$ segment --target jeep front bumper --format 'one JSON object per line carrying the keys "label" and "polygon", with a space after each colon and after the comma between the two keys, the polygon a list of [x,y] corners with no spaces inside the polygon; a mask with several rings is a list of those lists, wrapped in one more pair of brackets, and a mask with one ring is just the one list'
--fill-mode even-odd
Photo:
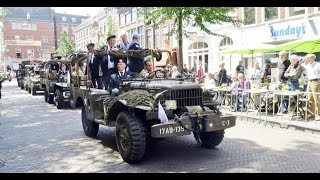
{"label": "jeep front bumper", "polygon": [[228,128],[235,126],[236,120],[236,116],[226,116],[220,117],[214,114],[206,114],[200,116],[196,115],[186,116],[181,116],[179,122],[177,121],[170,121],[166,123],[157,124],[152,126],[151,129],[151,136],[155,138],[175,137],[176,136],[190,135],[192,130],[195,128],[194,126],[200,123],[201,131],[206,132],[208,132],[220,130]]}

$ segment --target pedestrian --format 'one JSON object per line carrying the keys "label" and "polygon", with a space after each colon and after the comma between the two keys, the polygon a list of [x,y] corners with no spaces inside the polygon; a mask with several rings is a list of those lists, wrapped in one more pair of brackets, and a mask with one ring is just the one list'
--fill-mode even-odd
{"label": "pedestrian", "polygon": [[225,63],[223,62],[222,61],[219,65],[220,70],[218,76],[219,80],[218,78],[218,83],[220,87],[222,84],[226,84],[228,83],[227,80],[227,72],[225,68],[224,69]]}
{"label": "pedestrian", "polygon": [[256,62],[255,64],[255,68],[253,70],[251,74],[251,78],[253,86],[256,88],[260,89],[262,85],[262,80],[264,73],[259,64],[259,62]]}
{"label": "pedestrian", "polygon": [[89,65],[90,70],[89,70],[91,78],[93,88],[103,89],[102,76],[102,62],[101,58],[97,57],[95,48],[95,44],[93,43],[89,43],[87,46],[88,51]]}
{"label": "pedestrian", "polygon": [[279,70],[278,72],[279,80],[283,82],[284,84],[288,80],[285,76],[284,78],[284,74],[290,65],[291,64],[289,60],[287,58],[287,53],[285,51],[281,51],[280,53],[279,51],[279,59],[280,59],[277,65],[278,70]]}
{"label": "pedestrian", "polygon": [[236,68],[236,72],[237,74],[241,73],[244,74],[244,70],[243,61],[242,62],[240,59],[239,64]]}
{"label": "pedestrian", "polygon": [[233,82],[232,83],[228,89],[229,93],[231,91],[232,96],[232,100],[233,106],[232,112],[238,112],[236,111],[240,110],[240,104],[238,95],[238,91],[239,83],[237,75],[233,75],[232,78]]}
{"label": "pedestrian", "polygon": [[1,95],[2,83],[4,80],[3,76],[4,75],[0,74],[0,98],[1,100]]}
{"label": "pedestrian", "polygon": [[[115,57],[110,55],[105,55],[107,56],[103,57],[102,64],[102,68],[103,76],[102,76],[104,87],[105,85],[105,90],[108,90],[108,85],[110,81],[110,76],[118,71],[116,67],[119,61],[119,59]],[[115,45],[115,40],[116,36],[114,35],[112,35],[107,38],[107,45],[105,45],[100,49],[108,50],[119,51],[119,50]]]}
{"label": "pedestrian", "polygon": [[[128,57],[128,64],[129,70],[132,74],[134,78],[138,78],[140,76],[140,72],[144,69],[144,58],[136,57]],[[128,48],[128,50],[142,50],[142,49],[139,44],[140,36],[139,34],[132,34],[132,41]]]}
{"label": "pedestrian", "polygon": [[[238,87],[243,90],[249,90],[251,89],[251,85],[250,81],[246,80],[245,76],[243,75],[245,74],[239,73],[238,75],[238,79],[239,83]],[[249,94],[247,93],[242,93],[242,105],[243,109],[246,109],[247,101]]]}
{"label": "pedestrian", "polygon": [[319,96],[320,88],[320,63],[315,61],[316,57],[316,55],[312,54],[308,54],[306,55],[307,61],[307,65],[306,65],[308,80],[308,88],[307,86],[308,91],[308,95],[310,111],[310,115],[308,118],[308,119],[313,118],[320,119],[319,117],[320,109],[320,94]]}

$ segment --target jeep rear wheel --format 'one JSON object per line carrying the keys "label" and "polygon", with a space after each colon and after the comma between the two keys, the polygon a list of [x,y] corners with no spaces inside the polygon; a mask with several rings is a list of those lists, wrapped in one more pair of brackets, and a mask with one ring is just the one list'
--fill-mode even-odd
{"label": "jeep rear wheel", "polygon": [[32,95],[36,95],[36,90],[37,90],[35,86],[33,86],[32,89]]}
{"label": "jeep rear wheel", "polygon": [[18,82],[18,87],[20,87],[20,81],[18,79],[17,84]]}
{"label": "jeep rear wheel", "polygon": [[28,93],[31,94],[31,88],[33,88],[32,85],[29,89],[28,87]]}
{"label": "jeep rear wheel", "polygon": [[224,130],[218,130],[220,131],[204,132],[203,133],[200,138],[202,143],[202,147],[209,148],[210,148],[210,149],[215,147],[219,145],[222,141],[224,137],[224,132],[225,134]]}
{"label": "jeep rear wheel", "polygon": [[48,99],[47,101],[50,105],[51,104],[55,103],[53,102],[54,100],[54,96],[48,93]]}
{"label": "jeep rear wheel", "polygon": [[55,104],[58,110],[59,109],[63,109],[64,105],[65,101],[64,103],[64,98],[62,90],[58,89],[56,89],[55,96]]}
{"label": "jeep rear wheel", "polygon": [[85,105],[83,105],[82,108],[81,116],[82,118],[82,123],[83,129],[85,133],[88,137],[95,137],[97,135],[99,128],[99,124],[95,123],[97,122],[90,121],[87,117],[87,113],[85,107]]}
{"label": "jeep rear wheel", "polygon": [[20,87],[23,91],[24,87],[24,83],[22,81],[20,84]]}
{"label": "jeep rear wheel", "polygon": [[121,111],[117,117],[116,122],[116,127],[115,131],[116,135],[116,143],[120,154],[125,162],[130,163],[136,163],[140,161],[141,161],[145,154],[146,147],[147,131],[141,120],[137,117],[126,111]]}
{"label": "jeep rear wheel", "polygon": [[48,102],[48,92],[45,88],[44,92],[44,96],[45,102]]}
{"label": "jeep rear wheel", "polygon": [[28,85],[26,83],[25,87],[25,91],[28,91]]}

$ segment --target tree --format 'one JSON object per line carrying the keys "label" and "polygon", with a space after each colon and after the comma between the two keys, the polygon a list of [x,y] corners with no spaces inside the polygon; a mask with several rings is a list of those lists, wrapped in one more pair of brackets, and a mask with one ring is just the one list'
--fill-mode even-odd
{"label": "tree", "polygon": [[62,56],[66,56],[74,53],[75,51],[75,46],[74,42],[68,35],[65,31],[63,32],[62,32],[61,36],[58,42],[58,47],[57,51],[58,55]]}
{"label": "tree", "polygon": [[[0,7],[0,22],[2,22],[4,17],[9,13],[8,9],[4,7]],[[0,32],[4,31],[2,30],[4,29],[0,29]]]}
{"label": "tree", "polygon": [[151,9],[145,9],[145,18],[153,23],[153,26],[157,26],[165,21],[174,19],[174,26],[167,34],[167,36],[171,36],[171,35],[176,33],[179,47],[179,52],[180,70],[182,73],[183,62],[183,58],[182,54],[183,50],[182,46],[183,42],[183,36],[188,37],[191,32],[187,32],[184,28],[190,25],[194,27],[199,27],[200,29],[208,34],[216,36],[220,36],[224,37],[225,36],[213,32],[205,26],[207,23],[212,24],[233,23],[232,24],[239,27],[241,21],[237,19],[237,17],[230,16],[228,13],[233,11],[235,9],[232,7],[159,7]]}

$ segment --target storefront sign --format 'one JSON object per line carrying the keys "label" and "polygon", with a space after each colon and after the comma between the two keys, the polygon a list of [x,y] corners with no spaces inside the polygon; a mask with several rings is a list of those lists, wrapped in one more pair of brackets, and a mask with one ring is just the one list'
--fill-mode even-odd
{"label": "storefront sign", "polygon": [[304,34],[306,34],[306,25],[305,27],[304,23],[300,23],[302,24],[295,25],[289,24],[285,26],[275,27],[271,25],[270,27],[271,37],[274,39],[289,37],[299,38],[300,37]]}

